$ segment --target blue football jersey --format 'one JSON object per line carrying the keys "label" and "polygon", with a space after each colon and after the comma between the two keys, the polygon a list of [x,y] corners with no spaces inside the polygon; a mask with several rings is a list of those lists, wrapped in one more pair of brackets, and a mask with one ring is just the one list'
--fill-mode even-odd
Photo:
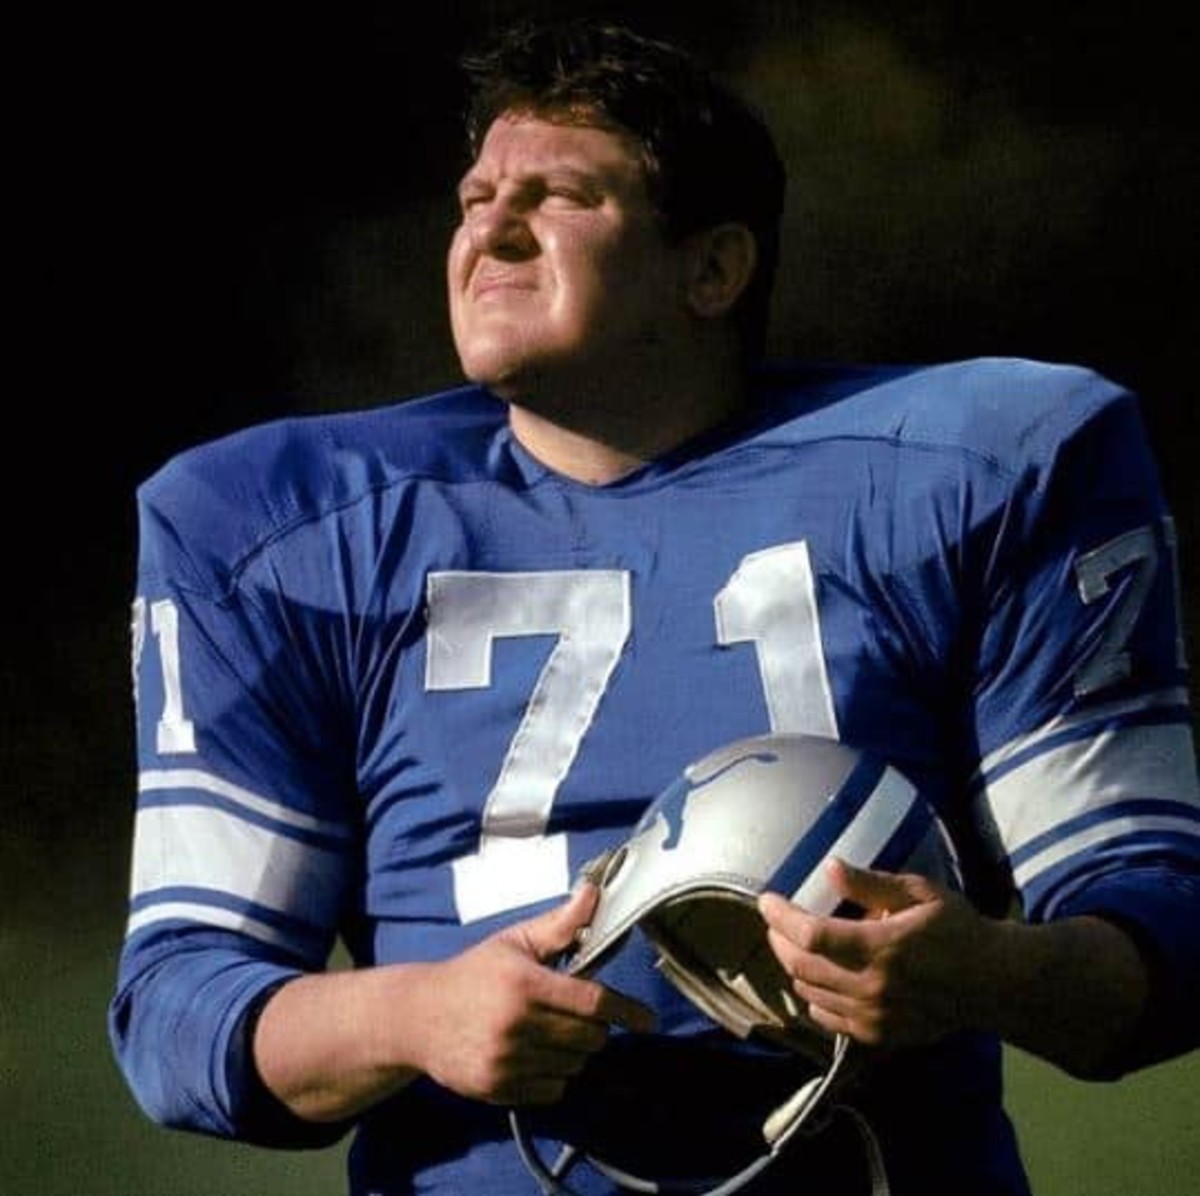
{"label": "blue football jersey", "polygon": [[[542,466],[509,433],[504,404],[475,386],[374,410],[275,421],[180,454],[139,489],[140,562],[132,622],[140,774],[128,930],[110,1021],[117,1054],[142,1105],[163,1122],[254,1141],[258,1133],[238,1035],[244,1013],[266,987],[325,964],[339,937],[358,965],[449,957],[505,924],[562,901],[581,865],[629,835],[645,806],[690,763],[731,740],[772,730],[829,735],[885,759],[916,783],[950,828],[976,903],[1000,915],[1016,903],[1031,921],[1100,911],[1136,929],[1172,978],[1200,969],[1200,806],[1186,676],[1174,529],[1133,395],[1086,369],[1011,359],[983,359],[920,368],[781,367],[762,376],[758,403],[737,426],[719,429],[604,487],[581,485]],[[634,1168],[734,1166],[773,1090],[793,1082],[774,1057],[719,1030],[670,986],[636,944],[607,979],[659,1010],[659,1034],[616,1036],[578,1094],[537,1128],[548,1143],[598,1136]],[[999,1044],[977,1035],[883,1066],[872,1113],[897,1194],[952,1190],[1012,1196],[1027,1189],[1001,1099]],[[370,1112],[358,1126],[350,1186],[356,1195],[533,1191],[500,1110],[473,1104],[422,1080]],[[792,1191],[848,1164],[816,1139],[766,1173],[756,1192]],[[611,1181],[579,1169],[579,1192],[612,1192]]]}

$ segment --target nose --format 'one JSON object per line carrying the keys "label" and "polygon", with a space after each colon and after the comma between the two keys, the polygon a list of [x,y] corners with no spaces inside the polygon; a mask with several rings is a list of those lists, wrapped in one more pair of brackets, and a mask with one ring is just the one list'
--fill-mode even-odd
{"label": "nose", "polygon": [[536,240],[525,216],[511,198],[497,196],[471,205],[464,217],[464,229],[472,247],[477,253],[507,260],[525,258],[536,250]]}

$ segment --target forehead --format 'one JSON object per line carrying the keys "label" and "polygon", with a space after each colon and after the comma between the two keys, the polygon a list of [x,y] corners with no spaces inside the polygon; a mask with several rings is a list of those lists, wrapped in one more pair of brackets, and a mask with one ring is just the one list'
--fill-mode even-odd
{"label": "forehead", "polygon": [[631,135],[592,125],[569,124],[517,113],[508,113],[497,118],[488,129],[476,159],[468,174],[491,173],[525,175],[567,170],[617,185],[643,184],[644,176],[638,144]]}

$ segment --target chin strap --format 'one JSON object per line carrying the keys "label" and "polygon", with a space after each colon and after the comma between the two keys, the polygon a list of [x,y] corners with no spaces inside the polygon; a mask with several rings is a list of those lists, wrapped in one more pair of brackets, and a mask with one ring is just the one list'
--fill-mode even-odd
{"label": "chin strap", "polygon": [[[579,1196],[562,1181],[567,1172],[582,1160],[626,1191],[641,1193],[676,1193],[691,1196],[732,1196],[773,1163],[796,1133],[808,1123],[841,1072],[851,1040],[842,1035],[836,1037],[831,1064],[826,1072],[808,1081],[768,1116],[761,1130],[768,1149],[735,1174],[722,1180],[650,1180],[629,1174],[570,1145],[564,1145],[554,1163],[547,1166],[521,1124],[516,1110],[510,1110],[508,1116],[512,1135],[523,1162],[538,1183],[544,1196]],[[872,1183],[871,1196],[889,1196],[890,1191],[878,1140],[864,1116],[845,1104],[831,1105],[824,1120],[814,1125],[810,1132],[817,1133],[838,1113],[849,1117],[862,1137]]]}

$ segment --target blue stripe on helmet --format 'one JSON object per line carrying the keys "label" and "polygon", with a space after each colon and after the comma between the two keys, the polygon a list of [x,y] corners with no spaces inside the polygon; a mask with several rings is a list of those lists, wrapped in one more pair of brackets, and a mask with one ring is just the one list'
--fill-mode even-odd
{"label": "blue stripe on helmet", "polygon": [[876,788],[886,768],[882,760],[863,754],[838,790],[830,796],[826,807],[814,822],[810,829],[767,881],[766,890],[788,893],[796,892],[810,873],[820,864],[845,829],[860,812]]}
{"label": "blue stripe on helmet", "polygon": [[881,871],[902,872],[924,838],[929,833],[933,820],[932,809],[927,802],[916,798],[911,802],[908,810],[894,832],[870,866]]}

